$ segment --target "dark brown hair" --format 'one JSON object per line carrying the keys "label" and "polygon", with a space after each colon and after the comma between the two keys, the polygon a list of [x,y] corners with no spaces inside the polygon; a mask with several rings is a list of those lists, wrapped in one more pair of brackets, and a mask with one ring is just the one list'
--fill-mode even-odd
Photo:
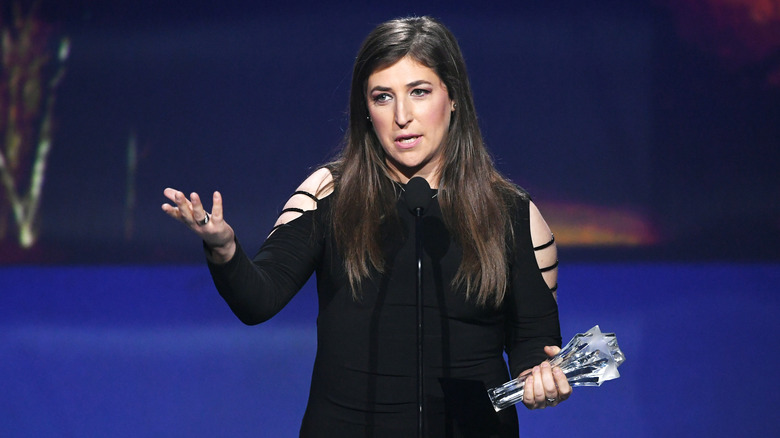
{"label": "dark brown hair", "polygon": [[385,159],[385,153],[368,120],[366,87],[369,76],[378,69],[389,66],[407,56],[433,70],[443,82],[456,107],[451,118],[440,174],[438,198],[446,225],[462,249],[464,256],[452,286],[465,288],[467,298],[474,296],[479,304],[501,305],[507,287],[508,269],[507,238],[512,231],[508,205],[524,194],[496,170],[483,142],[478,123],[464,60],[455,37],[443,24],[429,17],[414,17],[388,21],[376,27],[363,42],[354,65],[350,94],[349,126],[341,153],[337,160],[328,165],[334,176],[335,193],[332,214],[333,233],[344,261],[346,271],[354,296],[359,299],[359,283],[369,276],[372,268],[383,273],[384,262],[379,240],[381,222],[396,215],[396,195]]}

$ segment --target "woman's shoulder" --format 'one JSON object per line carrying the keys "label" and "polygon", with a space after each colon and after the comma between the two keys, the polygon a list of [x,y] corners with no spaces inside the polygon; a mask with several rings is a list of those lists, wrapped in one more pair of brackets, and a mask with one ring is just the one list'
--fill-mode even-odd
{"label": "woman's shoulder", "polygon": [[504,198],[509,206],[510,214],[515,222],[526,223],[529,225],[529,231],[535,246],[546,242],[550,240],[551,232],[543,216],[528,191],[517,185],[511,182],[505,185],[502,191]]}
{"label": "woman's shoulder", "polygon": [[321,202],[332,194],[334,189],[333,176],[329,169],[324,167],[318,169],[311,174],[299,185],[285,204],[274,226],[274,230],[279,227],[292,221],[303,215],[305,212],[318,211],[323,205],[327,205],[327,202]]}
{"label": "woman's shoulder", "polygon": [[534,231],[541,229],[541,234],[545,235],[549,233],[549,229],[539,209],[534,202],[528,191],[510,182],[511,187],[504,190],[504,197],[510,206],[514,215],[520,215],[519,219],[528,219],[531,225],[532,234],[536,234]]}
{"label": "woman's shoulder", "polygon": [[527,210],[529,202],[531,202],[531,197],[528,191],[527,191],[518,185],[508,180],[503,180],[493,187],[495,187],[497,192],[506,204],[510,206],[511,211],[516,212],[519,210]]}
{"label": "woman's shoulder", "polygon": [[303,192],[311,195],[319,201],[333,193],[334,185],[333,175],[330,169],[326,167],[321,167],[307,177],[296,190],[296,192]]}

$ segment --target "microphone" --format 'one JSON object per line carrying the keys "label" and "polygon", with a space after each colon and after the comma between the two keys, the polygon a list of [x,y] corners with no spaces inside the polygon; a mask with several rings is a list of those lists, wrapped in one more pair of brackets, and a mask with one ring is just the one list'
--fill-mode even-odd
{"label": "microphone", "polygon": [[430,185],[423,177],[413,177],[408,182],[404,193],[407,206],[415,215],[415,247],[417,270],[416,288],[417,310],[417,375],[418,429],[418,437],[423,438],[425,434],[424,415],[424,382],[423,349],[423,293],[422,268],[423,246],[423,231],[422,216],[425,209],[430,205],[432,198]]}
{"label": "microphone", "polygon": [[418,214],[417,210],[420,210],[419,215],[429,206],[432,199],[431,190],[430,186],[425,178],[417,176],[410,179],[407,184],[405,190],[405,201],[408,207],[413,213]]}

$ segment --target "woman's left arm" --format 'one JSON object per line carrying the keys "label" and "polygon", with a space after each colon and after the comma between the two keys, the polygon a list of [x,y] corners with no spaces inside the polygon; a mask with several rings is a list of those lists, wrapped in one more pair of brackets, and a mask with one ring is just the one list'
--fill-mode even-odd
{"label": "woman's left arm", "polygon": [[[545,359],[558,353],[561,342],[556,293],[558,268],[557,249],[553,235],[543,217],[533,202],[527,201],[527,209],[520,209],[520,217],[516,222],[512,277],[512,288],[507,302],[508,317],[507,350],[514,375],[530,374],[526,380],[523,402],[529,409],[538,409],[556,405],[570,396],[571,388],[560,369],[551,368]],[[517,374],[518,369],[524,371]]]}

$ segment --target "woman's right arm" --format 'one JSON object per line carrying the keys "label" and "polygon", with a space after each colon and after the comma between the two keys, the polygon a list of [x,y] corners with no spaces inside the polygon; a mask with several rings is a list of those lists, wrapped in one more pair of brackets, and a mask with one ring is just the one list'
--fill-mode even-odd
{"label": "woman's right arm", "polygon": [[206,214],[197,194],[193,193],[188,201],[181,192],[167,188],[164,193],[177,206],[163,205],[163,209],[167,214],[183,223],[203,240],[213,280],[219,292],[239,319],[246,324],[257,324],[270,318],[285,306],[307,281],[318,264],[320,253],[319,239],[311,233],[316,229],[314,211],[317,207],[315,200],[299,193],[306,192],[321,197],[327,196],[332,190],[330,172],[321,169],[310,176],[289,200],[273,231],[253,260],[246,255],[238,242],[232,229],[224,220],[221,195],[215,191],[211,217],[206,224],[201,223]]}

